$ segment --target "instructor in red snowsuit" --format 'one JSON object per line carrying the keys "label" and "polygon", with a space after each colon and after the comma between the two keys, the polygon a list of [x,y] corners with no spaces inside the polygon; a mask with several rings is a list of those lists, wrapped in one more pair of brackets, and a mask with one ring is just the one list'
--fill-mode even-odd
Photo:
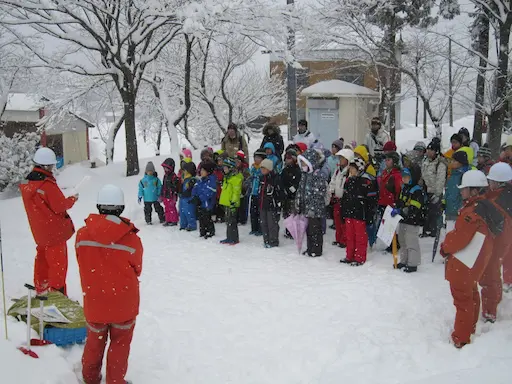
{"label": "instructor in red snowsuit", "polygon": [[66,278],[68,263],[66,242],[74,233],[73,223],[67,212],[77,201],[78,195],[65,198],[57,184],[52,171],[57,162],[55,154],[51,149],[43,147],[36,151],[34,158],[36,165],[25,181],[20,184],[20,190],[32,233],[37,246],[37,253],[34,268],[34,284],[38,294],[48,291],[60,291],[66,295]]}
{"label": "instructor in red snowsuit", "polygon": [[97,202],[98,214],[91,214],[85,221],[86,225],[78,231],[76,238],[76,251],[84,300],[84,312],[87,324],[87,338],[82,360],[82,373],[84,381],[88,384],[100,384],[102,363],[108,335],[111,339],[107,357],[106,384],[127,384],[124,378],[127,372],[129,352],[135,324],[135,319],[139,312],[139,283],[138,278],[141,274],[143,249],[140,238],[137,234],[138,230],[129,220],[120,216],[124,209],[124,195],[121,189],[113,185],[105,185],[99,192]]}

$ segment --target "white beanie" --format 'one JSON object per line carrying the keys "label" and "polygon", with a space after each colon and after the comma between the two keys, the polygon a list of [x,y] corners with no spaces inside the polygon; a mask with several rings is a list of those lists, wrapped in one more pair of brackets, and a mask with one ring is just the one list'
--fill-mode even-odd
{"label": "white beanie", "polygon": [[267,169],[270,171],[274,170],[273,169],[273,162],[269,159],[265,159],[261,161],[260,167]]}

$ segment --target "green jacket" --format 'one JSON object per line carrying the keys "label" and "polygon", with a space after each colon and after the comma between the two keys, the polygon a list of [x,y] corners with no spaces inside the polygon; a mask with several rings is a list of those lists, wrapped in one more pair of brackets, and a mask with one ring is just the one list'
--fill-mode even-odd
{"label": "green jacket", "polygon": [[220,205],[228,207],[240,207],[240,200],[242,191],[243,175],[239,172],[225,176],[223,181],[222,190],[219,201]]}

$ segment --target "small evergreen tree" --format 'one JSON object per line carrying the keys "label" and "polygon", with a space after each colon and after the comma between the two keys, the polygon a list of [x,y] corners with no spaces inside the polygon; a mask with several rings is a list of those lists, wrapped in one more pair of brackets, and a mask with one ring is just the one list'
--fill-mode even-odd
{"label": "small evergreen tree", "polygon": [[30,133],[16,134],[11,138],[7,137],[3,132],[0,132],[0,192],[9,187],[15,186],[21,182],[33,168],[33,156],[36,150],[36,147],[39,141],[39,135],[35,133]]}

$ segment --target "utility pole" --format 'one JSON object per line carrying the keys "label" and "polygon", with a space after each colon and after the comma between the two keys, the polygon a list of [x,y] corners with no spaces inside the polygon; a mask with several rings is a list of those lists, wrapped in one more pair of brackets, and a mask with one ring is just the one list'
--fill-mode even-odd
{"label": "utility pole", "polygon": [[[287,77],[288,109],[288,138],[290,141],[297,132],[297,94],[296,71],[295,66],[291,63],[287,62]],[[294,55],[295,47],[295,31],[293,27],[293,18],[292,13],[294,6],[294,0],[287,0],[287,4],[289,9],[290,15],[288,31],[287,47],[290,54]]]}
{"label": "utility pole", "polygon": [[449,86],[449,119],[450,127],[453,127],[453,91],[452,70],[452,42],[451,37],[449,37],[448,54],[448,64]]}
{"label": "utility pole", "polygon": [[[416,108],[415,113],[415,127],[418,127],[419,121],[419,95],[417,89],[416,91]],[[419,77],[419,64],[421,57],[420,59],[419,53],[417,53],[416,58],[416,64],[415,71],[416,79],[420,78]]]}

